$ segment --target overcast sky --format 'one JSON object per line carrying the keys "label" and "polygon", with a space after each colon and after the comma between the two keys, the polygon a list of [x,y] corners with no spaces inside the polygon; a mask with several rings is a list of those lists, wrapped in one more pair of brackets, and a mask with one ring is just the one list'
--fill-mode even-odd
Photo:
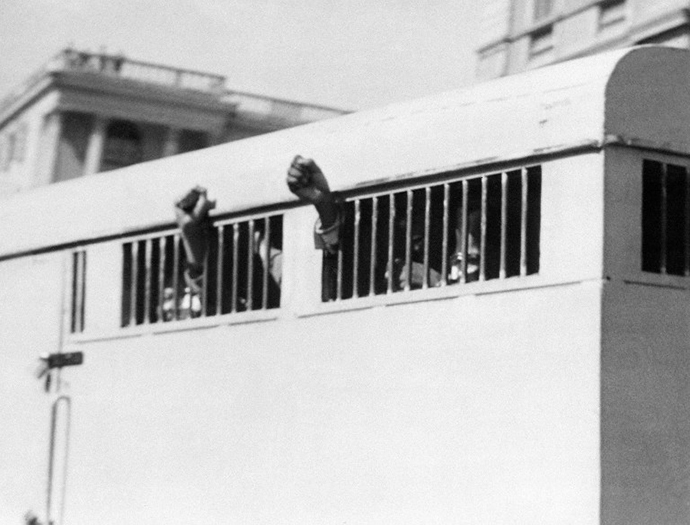
{"label": "overcast sky", "polygon": [[59,50],[71,43],[78,48],[97,51],[104,45],[112,53],[121,51],[129,58],[227,75],[228,88],[350,109],[362,109],[464,86],[473,81],[475,65],[474,52],[478,12],[482,0],[0,0],[0,99]]}

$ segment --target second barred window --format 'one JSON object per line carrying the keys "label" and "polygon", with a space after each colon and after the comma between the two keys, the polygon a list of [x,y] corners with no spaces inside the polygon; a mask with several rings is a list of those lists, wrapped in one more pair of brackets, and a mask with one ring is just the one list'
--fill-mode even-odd
{"label": "second barred window", "polygon": [[123,327],[275,308],[280,307],[280,286],[282,274],[282,214],[245,220],[216,221],[210,231],[209,247],[201,290],[196,294],[185,281],[185,254],[179,232],[133,240],[123,244],[123,269],[122,318],[121,323]]}
{"label": "second barred window", "polygon": [[335,254],[324,253],[322,300],[327,301],[377,295],[534,274],[539,271],[539,251],[541,184],[541,168],[537,166],[359,198],[347,199],[342,208],[343,220],[339,250]]}

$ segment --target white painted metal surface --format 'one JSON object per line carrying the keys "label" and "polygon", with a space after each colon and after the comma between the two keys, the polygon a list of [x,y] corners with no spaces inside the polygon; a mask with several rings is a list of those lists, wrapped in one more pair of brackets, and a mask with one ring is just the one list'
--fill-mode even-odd
{"label": "white painted metal surface", "polygon": [[[325,121],[167,159],[45,187],[5,200],[0,207],[0,256],[81,239],[120,234],[140,228],[171,223],[171,202],[193,184],[204,184],[220,202],[217,214],[295,200],[284,184],[285,170],[295,153],[315,157],[326,172],[334,189],[341,190],[363,184],[457,166],[463,167],[510,160],[571,148],[602,145],[607,137],[622,137],[690,150],[690,133],[684,126],[690,106],[690,94],[677,87],[690,84],[690,54],[685,51],[651,47],[612,52],[482,84],[475,87]],[[664,122],[679,122],[659,129],[648,127],[649,115],[660,116]]]}

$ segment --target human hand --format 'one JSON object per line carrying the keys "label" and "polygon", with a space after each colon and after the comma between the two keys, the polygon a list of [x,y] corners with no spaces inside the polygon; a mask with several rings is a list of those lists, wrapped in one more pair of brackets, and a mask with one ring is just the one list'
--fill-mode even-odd
{"label": "human hand", "polygon": [[287,184],[291,192],[304,201],[316,205],[332,200],[332,195],[326,177],[313,159],[300,157],[298,154],[293,160],[287,172]]}
{"label": "human hand", "polygon": [[187,228],[191,225],[202,223],[208,218],[208,212],[216,206],[216,201],[208,199],[206,189],[200,186],[196,186],[190,190],[181,198],[176,201],[175,206],[176,219],[181,229]]}
{"label": "human hand", "polygon": [[208,199],[207,190],[200,186],[196,186],[175,203],[176,220],[180,229],[188,263],[191,267],[202,268],[208,249],[208,212],[216,206],[216,201]]}

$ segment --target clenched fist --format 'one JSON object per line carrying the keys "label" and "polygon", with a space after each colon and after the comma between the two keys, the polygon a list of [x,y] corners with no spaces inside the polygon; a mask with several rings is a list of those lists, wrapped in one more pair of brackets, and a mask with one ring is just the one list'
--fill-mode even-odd
{"label": "clenched fist", "polygon": [[326,201],[331,198],[331,194],[327,180],[323,173],[313,159],[304,158],[298,155],[293,160],[287,174],[287,184],[291,192],[295,194],[302,200],[315,205]]}
{"label": "clenched fist", "polygon": [[216,202],[208,199],[206,189],[198,185],[175,203],[175,211],[177,223],[180,228],[190,273],[194,274],[202,272],[204,262],[208,249],[208,239],[209,211],[215,207]]}

